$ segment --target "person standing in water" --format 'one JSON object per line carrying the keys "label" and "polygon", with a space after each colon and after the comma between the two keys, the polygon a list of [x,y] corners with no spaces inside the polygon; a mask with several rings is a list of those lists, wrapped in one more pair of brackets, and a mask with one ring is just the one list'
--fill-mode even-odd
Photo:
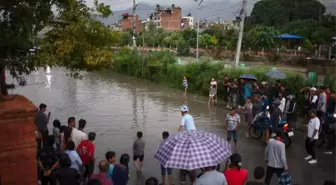
{"label": "person standing in water", "polygon": [[187,93],[188,85],[188,81],[186,77],[187,76],[184,76],[183,83],[182,84],[184,88],[185,92],[186,93]]}
{"label": "person standing in water", "polygon": [[182,118],[181,125],[179,127],[179,131],[185,130],[189,131],[193,130],[197,130],[196,129],[193,118],[188,112],[189,110],[188,106],[184,105],[181,108],[181,113],[183,117]]}
{"label": "person standing in water", "polygon": [[211,103],[212,105],[215,101],[216,102],[217,87],[217,83],[214,78],[212,78],[210,83],[209,98],[209,104]]}

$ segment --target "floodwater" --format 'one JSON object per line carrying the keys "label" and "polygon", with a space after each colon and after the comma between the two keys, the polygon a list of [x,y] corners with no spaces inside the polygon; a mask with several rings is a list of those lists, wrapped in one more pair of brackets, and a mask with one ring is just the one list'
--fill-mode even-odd
{"label": "floodwater", "polygon": [[[130,161],[131,178],[128,184],[132,185],[143,184],[144,179],[153,176],[161,180],[159,162],[153,158],[158,146],[162,140],[161,135],[163,131],[167,131],[171,134],[176,133],[181,120],[179,107],[184,104],[188,105],[196,123],[197,129],[209,131],[225,138],[226,134],[223,125],[227,110],[213,106],[208,107],[207,98],[192,94],[184,96],[182,91],[131,78],[111,72],[89,73],[83,73],[83,80],[75,79],[67,76],[67,70],[54,68],[46,71],[41,70],[34,72],[27,77],[27,86],[14,89],[11,93],[19,93],[27,97],[37,106],[42,102],[48,105],[47,110],[51,112],[51,120],[48,128],[52,130],[52,120],[59,119],[63,124],[67,124],[67,117],[74,116],[78,120],[82,118],[87,120],[86,133],[93,131],[97,133],[95,144],[97,161],[104,159],[105,153],[110,150],[117,152],[117,157],[124,153],[128,153],[132,157],[132,147],[138,131],[142,131],[146,145],[143,172],[138,172]],[[324,156],[319,149],[318,154],[319,164],[311,166],[303,159],[306,155],[304,148],[303,134],[297,132],[293,139],[293,145],[287,152],[289,171],[292,175],[293,183],[299,183],[303,185],[321,185],[325,179],[335,179],[335,156]],[[243,167],[249,170],[249,179],[253,180],[253,169],[257,166],[264,166],[264,146],[261,141],[243,137],[247,126],[241,126],[239,133],[239,144],[238,148],[243,158]],[[177,169],[173,173],[175,185],[179,184]],[[277,179],[275,175],[271,184],[277,184]],[[6,83],[11,83],[10,77]]]}

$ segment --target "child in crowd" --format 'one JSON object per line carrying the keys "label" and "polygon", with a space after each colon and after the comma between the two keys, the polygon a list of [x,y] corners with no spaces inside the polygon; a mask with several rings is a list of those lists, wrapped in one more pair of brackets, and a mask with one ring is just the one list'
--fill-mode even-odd
{"label": "child in crowd", "polygon": [[145,185],[159,185],[158,182],[158,181],[155,177],[151,177],[149,178],[145,181]]}
{"label": "child in crowd", "polygon": [[129,179],[129,171],[128,164],[130,160],[130,156],[127,154],[122,154],[120,158],[120,164],[117,165],[116,164],[114,168],[112,177],[113,185],[127,185],[127,183]]}
{"label": "child in crowd", "polygon": [[[246,98],[246,102],[243,108],[244,113],[245,117],[245,121],[247,122],[248,128],[248,130],[251,125],[252,125],[253,117],[252,111],[253,105],[250,98]],[[247,129],[247,132],[245,134],[246,137],[249,137],[249,133]]]}
{"label": "child in crowd", "polygon": [[108,151],[105,155],[106,160],[110,163],[108,174],[108,177],[112,180],[113,173],[116,161],[116,153],[113,151]]}
{"label": "child in crowd", "polygon": [[57,151],[59,152],[61,151],[60,142],[60,134],[61,124],[59,120],[57,119],[56,118],[53,122],[53,135],[55,138],[55,142]]}
{"label": "child in crowd", "polygon": [[[162,185],[165,185],[165,177],[167,171],[168,177],[168,185],[172,185],[172,168],[166,168],[162,165],[161,164],[161,169],[162,181]],[[163,144],[168,137],[169,137],[169,133],[166,131],[162,133],[163,142],[162,142]]]}
{"label": "child in crowd", "polygon": [[246,182],[246,184],[244,185],[265,185],[262,180],[265,174],[265,171],[263,167],[259,166],[255,168],[254,171],[254,176],[255,180],[254,181],[250,181]]}
{"label": "child in crowd", "polygon": [[[133,149],[133,159],[136,170],[137,168],[140,172],[142,170],[144,157],[144,153],[145,143],[142,139],[143,133],[141,132],[137,132],[137,138],[134,142]],[[140,162],[140,168],[137,163],[137,162],[138,158]]]}

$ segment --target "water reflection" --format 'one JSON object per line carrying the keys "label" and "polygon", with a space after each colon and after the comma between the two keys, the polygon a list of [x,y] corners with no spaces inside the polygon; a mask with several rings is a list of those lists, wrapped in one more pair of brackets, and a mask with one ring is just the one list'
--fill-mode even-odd
{"label": "water reflection", "polygon": [[46,88],[50,90],[48,91],[51,91],[51,79],[52,75],[46,75],[47,80],[46,84]]}

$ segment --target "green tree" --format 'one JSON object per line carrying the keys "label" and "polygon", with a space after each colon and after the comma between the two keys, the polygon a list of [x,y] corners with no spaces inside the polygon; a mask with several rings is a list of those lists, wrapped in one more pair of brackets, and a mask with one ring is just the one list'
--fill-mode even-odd
{"label": "green tree", "polygon": [[[1,29],[0,46],[1,51],[0,54],[0,74],[2,75],[5,70],[10,70],[11,74],[16,77],[24,73],[27,74],[34,70],[38,64],[31,60],[31,56],[29,52],[37,43],[35,37],[39,31],[41,31],[49,22],[53,20],[53,14],[51,8],[54,5],[60,6],[64,2],[55,0],[22,0],[18,1],[0,1],[0,9],[1,13],[0,24]],[[0,78],[0,100],[7,98],[2,95],[7,95],[6,84],[4,78]]]}
{"label": "green tree", "polygon": [[197,38],[197,34],[196,30],[192,29],[186,29],[180,32],[182,36],[186,42],[189,46],[190,47],[196,47]]}
{"label": "green tree", "polygon": [[90,17],[93,13],[102,17],[105,17],[112,12],[108,10],[109,6],[103,8],[103,4],[99,4],[95,0],[96,9],[91,9],[86,6],[85,2],[79,1],[71,0],[67,6],[59,7],[59,15],[56,21],[57,23],[53,25],[51,30],[47,33],[45,38],[41,47],[41,51],[36,56],[37,61],[47,61],[46,65],[55,66],[64,66],[72,70],[92,70],[112,65],[113,60],[111,46],[119,43],[120,33],[111,31],[102,23]]}
{"label": "green tree", "polygon": [[165,38],[168,34],[169,33],[162,28],[157,27],[156,23],[150,22],[149,21],[147,30],[144,31],[145,44],[148,46],[154,46],[156,47],[160,45],[161,47],[164,43],[164,40]]}
{"label": "green tree", "polygon": [[276,42],[274,38],[276,36],[280,34],[280,32],[276,29],[272,27],[263,26],[259,26],[257,25],[248,31],[244,36],[244,47],[246,48],[250,47],[254,49],[260,49],[264,48],[266,49],[273,48],[276,46]]}
{"label": "green tree", "polygon": [[199,44],[201,48],[205,48],[211,46],[213,46],[212,37],[211,35],[207,34],[202,34],[201,36],[200,34],[199,43]]}
{"label": "green tree", "polygon": [[316,0],[307,0],[303,1],[299,0],[261,0],[255,4],[251,13],[251,17],[254,24],[261,24],[269,26],[280,26],[287,24],[286,23],[298,20],[311,19],[318,20],[325,12],[325,8],[323,4]]}
{"label": "green tree", "polygon": [[[130,32],[126,31],[125,31],[121,33],[120,44],[122,46],[132,45],[132,34]],[[137,38],[139,38],[138,36]],[[136,40],[138,41],[140,40]],[[138,43],[140,42],[136,42]]]}

